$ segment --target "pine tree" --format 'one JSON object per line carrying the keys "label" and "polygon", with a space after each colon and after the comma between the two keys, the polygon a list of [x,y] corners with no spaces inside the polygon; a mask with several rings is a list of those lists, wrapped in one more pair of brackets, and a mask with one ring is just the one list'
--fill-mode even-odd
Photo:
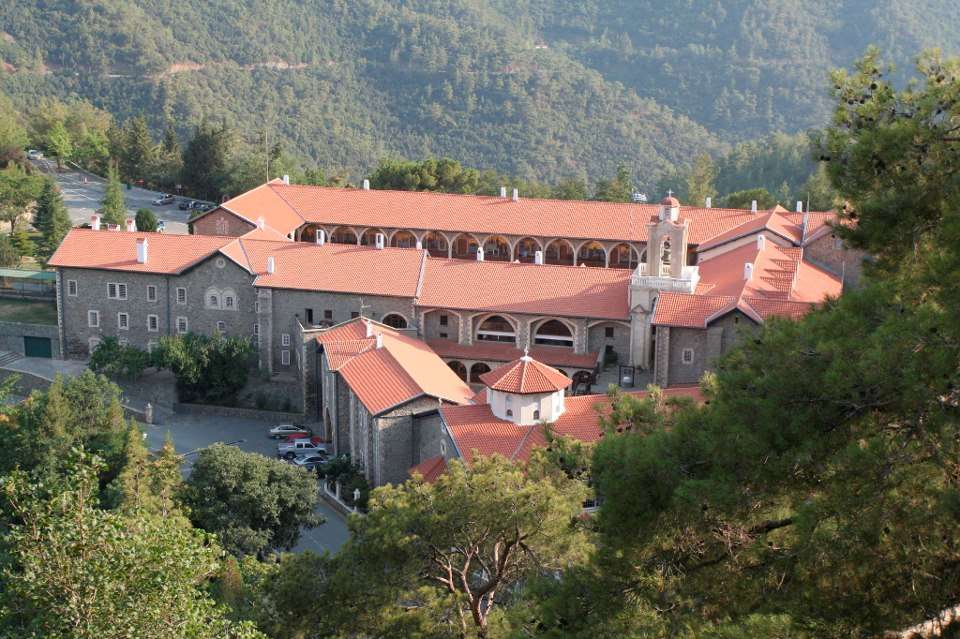
{"label": "pine tree", "polygon": [[149,454],[143,442],[143,435],[135,423],[131,421],[126,432],[122,457],[122,468],[114,483],[114,487],[117,494],[117,508],[126,511],[134,511],[145,510],[154,511],[159,510],[159,502],[151,489],[151,473]]}
{"label": "pine tree", "polygon": [[176,451],[171,437],[168,432],[157,458],[153,461],[151,475],[151,491],[157,497],[159,506],[159,514],[164,517],[169,516],[177,507],[175,497],[181,488],[183,481],[181,470],[182,457]]}
{"label": "pine tree", "polygon": [[39,245],[37,253],[40,258],[44,260],[48,259],[57,248],[71,228],[72,224],[58,188],[53,180],[47,179],[44,183],[40,196],[37,201],[33,224],[41,233],[43,237]]}
{"label": "pine tree", "polygon": [[717,193],[714,183],[716,176],[716,169],[713,162],[708,154],[704,153],[696,158],[687,178],[687,203],[693,206],[704,206],[707,197],[715,197]]}
{"label": "pine tree", "polygon": [[177,133],[173,119],[168,117],[165,122],[162,145],[162,149],[164,153],[177,156],[181,155],[181,151]]}
{"label": "pine tree", "polygon": [[103,221],[107,223],[119,225],[123,224],[127,215],[127,211],[124,199],[123,188],[117,173],[117,169],[115,165],[111,165],[108,174],[108,180],[102,205],[102,211]]}
{"label": "pine tree", "polygon": [[121,172],[124,178],[128,180],[138,179],[148,175],[157,157],[157,149],[152,138],[145,118],[141,115],[134,118],[128,122],[123,133],[123,151],[121,157]]}

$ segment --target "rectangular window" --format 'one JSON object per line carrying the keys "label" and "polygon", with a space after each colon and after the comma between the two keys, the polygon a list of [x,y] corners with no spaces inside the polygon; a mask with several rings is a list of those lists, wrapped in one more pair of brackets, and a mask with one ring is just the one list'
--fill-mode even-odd
{"label": "rectangular window", "polygon": [[332,310],[324,310],[324,319],[327,320],[332,320],[333,318],[333,314]]}
{"label": "rectangular window", "polygon": [[95,310],[88,310],[88,327],[95,328],[100,326],[100,315],[99,311]]}
{"label": "rectangular window", "polygon": [[186,334],[188,331],[188,321],[186,317],[182,316],[177,316],[176,322],[177,332],[180,334]]}
{"label": "rectangular window", "polygon": [[127,285],[123,283],[108,283],[108,299],[127,300]]}
{"label": "rectangular window", "polygon": [[694,361],[694,350],[691,348],[686,348],[682,350],[682,364],[692,364]]}
{"label": "rectangular window", "polygon": [[218,321],[217,324],[217,330],[220,334],[225,335],[226,333],[226,323],[223,321]]}
{"label": "rectangular window", "polygon": [[154,285],[147,285],[147,300],[151,302],[157,302],[157,287]]}
{"label": "rectangular window", "polygon": [[76,280],[67,280],[67,296],[78,296],[78,284]]}
{"label": "rectangular window", "polygon": [[290,344],[290,334],[286,333],[282,333],[284,334],[281,334],[281,345],[284,346],[289,346]]}
{"label": "rectangular window", "polygon": [[117,314],[117,323],[118,329],[123,330],[129,330],[129,314],[121,312]]}
{"label": "rectangular window", "polygon": [[446,315],[441,314],[439,320],[440,327],[441,326],[448,326],[448,316]]}
{"label": "rectangular window", "polygon": [[255,301],[255,313],[260,313],[260,303],[259,301]]}
{"label": "rectangular window", "polygon": [[605,337],[608,338],[614,338],[614,328],[612,327],[605,327]]}
{"label": "rectangular window", "polygon": [[351,312],[350,317],[351,315],[351,319],[359,317],[359,313],[357,312]]}
{"label": "rectangular window", "polygon": [[260,333],[260,325],[259,323],[255,323],[253,327],[253,334],[255,335],[259,335]]}
{"label": "rectangular window", "polygon": [[159,319],[158,315],[151,314],[147,316],[147,328],[149,332],[158,332],[159,328]]}
{"label": "rectangular window", "polygon": [[185,305],[187,300],[187,293],[186,288],[182,287],[178,287],[176,290],[176,302],[181,305]]}
{"label": "rectangular window", "polygon": [[440,338],[444,339],[448,338],[448,334],[443,332],[439,333],[439,335]]}
{"label": "rectangular window", "polygon": [[224,297],[224,308],[232,310],[235,308],[235,300],[233,296],[228,295]]}
{"label": "rectangular window", "polygon": [[281,350],[281,365],[286,366],[290,365],[290,350]]}
{"label": "rectangular window", "polygon": [[305,319],[308,326],[312,326],[314,322],[314,318],[313,309],[307,308],[305,311]]}

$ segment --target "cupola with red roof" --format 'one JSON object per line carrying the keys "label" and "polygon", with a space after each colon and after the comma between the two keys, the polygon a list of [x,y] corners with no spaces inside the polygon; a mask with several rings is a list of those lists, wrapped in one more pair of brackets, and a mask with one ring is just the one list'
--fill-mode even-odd
{"label": "cupola with red roof", "polygon": [[561,372],[534,359],[525,353],[522,357],[485,374],[479,377],[486,387],[487,401],[494,415],[499,418],[513,422],[519,425],[530,425],[543,421],[554,422],[565,410],[564,390],[573,382]]}
{"label": "cupola with red roof", "polygon": [[668,195],[660,201],[659,220],[664,221],[669,220],[673,222],[678,221],[680,209],[680,201],[672,195],[672,191],[668,191]]}

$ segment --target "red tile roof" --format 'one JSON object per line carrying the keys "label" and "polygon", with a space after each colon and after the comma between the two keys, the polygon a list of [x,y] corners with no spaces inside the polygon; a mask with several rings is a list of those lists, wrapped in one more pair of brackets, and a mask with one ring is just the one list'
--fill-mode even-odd
{"label": "red tile roof", "polygon": [[[372,322],[374,336],[367,338],[367,319],[357,318],[318,335],[317,339],[332,356],[328,358],[328,366],[336,369],[357,397],[370,413],[375,415],[422,396],[431,396],[444,401],[461,404],[470,403],[473,392],[422,340],[398,332]],[[376,348],[376,333],[382,336],[382,348]]]}
{"label": "red tile roof", "polygon": [[483,311],[513,312],[572,317],[583,317],[625,320],[629,318],[628,290],[631,271],[624,269],[612,269],[566,266],[523,264],[504,262],[433,259],[427,260],[422,289],[418,305],[422,307]]}
{"label": "red tile roof", "polygon": [[[647,224],[658,215],[659,205],[522,198],[515,202],[510,198],[425,192],[350,189],[294,185],[275,180],[223,203],[224,208],[254,223],[262,215],[267,225],[285,234],[297,229],[304,221],[332,226],[339,225],[367,228],[402,228],[426,231],[461,232],[541,237],[561,237],[582,239],[647,241]],[[745,210],[691,207],[681,207],[680,220],[691,220],[689,242],[699,244],[757,217],[755,213]]]}
{"label": "red tile roof", "polygon": [[446,471],[447,467],[446,461],[443,456],[437,456],[428,459],[409,469],[408,473],[412,477],[418,474],[422,477],[423,481],[427,483],[433,483],[441,475]]}
{"label": "red tile roof", "polygon": [[[508,362],[518,358],[524,353],[519,349],[506,343],[480,341],[473,344],[462,344],[446,339],[427,340],[428,345],[441,357],[451,359],[460,359]],[[575,354],[570,348],[551,346],[534,346],[529,349],[530,356],[537,360],[554,367],[569,367],[587,369],[594,369],[598,359],[598,353]]]}
{"label": "red tile roof", "polygon": [[[471,463],[475,452],[484,456],[499,454],[511,460],[527,460],[533,448],[546,446],[545,426],[541,424],[523,426],[495,417],[488,404],[458,406],[443,406],[440,410],[443,421],[465,462]],[[565,397],[565,412],[549,427],[555,436],[566,436],[585,442],[594,442],[602,436],[599,417],[610,409],[610,398],[604,394]],[[697,387],[677,387],[663,390],[666,397],[683,396],[699,400],[703,398]],[[629,393],[639,397],[647,395],[647,391],[636,391]]]}
{"label": "red tile roof", "polygon": [[[74,228],[70,231],[48,263],[49,266],[58,267],[85,268],[160,274],[173,274],[180,273],[204,260],[232,241],[231,237],[187,235],[171,235],[159,233],[116,231],[96,231],[89,229]],[[137,239],[146,239],[148,243],[147,262],[142,264],[137,262]]]}
{"label": "red tile roof", "polygon": [[795,223],[779,211],[775,210],[770,212],[759,214],[751,219],[716,236],[698,246],[698,251],[703,252],[731,241],[764,231],[772,232],[797,245],[801,242],[801,226]]}
{"label": "red tile roof", "polygon": [[526,355],[514,361],[499,367],[480,376],[481,381],[489,388],[499,391],[516,394],[531,394],[550,393],[563,390],[571,384],[572,380],[556,370]]}

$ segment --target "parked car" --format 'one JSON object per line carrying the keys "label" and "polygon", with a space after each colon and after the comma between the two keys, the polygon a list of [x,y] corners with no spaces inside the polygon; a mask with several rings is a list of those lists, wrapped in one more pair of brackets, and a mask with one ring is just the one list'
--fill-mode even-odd
{"label": "parked car", "polygon": [[189,207],[193,210],[202,211],[208,210],[208,208],[212,208],[212,206],[204,202],[200,201],[192,201]]}
{"label": "parked car", "polygon": [[184,211],[192,209],[195,202],[194,200],[188,200],[184,199],[186,200],[181,200],[178,206],[179,210],[184,210]]}
{"label": "parked car", "polygon": [[284,438],[284,441],[288,442],[292,442],[298,440],[308,440],[317,445],[323,443],[323,439],[318,436],[312,436],[307,433],[302,434],[296,434],[290,435]]}
{"label": "parked car", "polygon": [[27,152],[28,159],[33,160],[40,160],[44,158],[43,152],[35,149],[29,149]]}
{"label": "parked car", "polygon": [[298,467],[308,470],[313,470],[318,466],[327,462],[329,458],[325,451],[324,453],[317,453],[306,456],[293,459],[292,463]]}
{"label": "parked car", "polygon": [[311,430],[302,426],[293,424],[280,424],[269,429],[269,437],[276,439],[293,436],[304,437],[309,437],[313,434]]}
{"label": "parked car", "polygon": [[291,442],[282,442],[278,444],[278,457],[290,460],[296,457],[307,456],[313,454],[327,454],[326,445],[322,443],[318,444],[310,440],[302,439],[298,439]]}
{"label": "parked car", "polygon": [[158,206],[163,205],[171,204],[175,199],[172,195],[168,194],[163,194],[152,202],[153,204]]}

